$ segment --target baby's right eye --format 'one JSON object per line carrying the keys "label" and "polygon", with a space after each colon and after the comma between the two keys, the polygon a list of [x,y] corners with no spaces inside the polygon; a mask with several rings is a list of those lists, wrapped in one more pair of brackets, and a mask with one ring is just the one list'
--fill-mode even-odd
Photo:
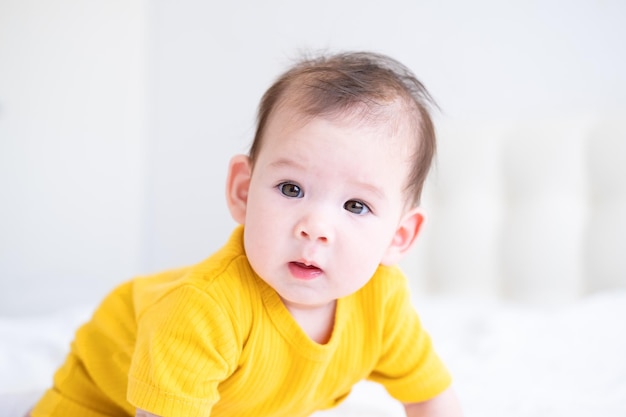
{"label": "baby's right eye", "polygon": [[303,193],[301,189],[298,185],[291,183],[285,182],[287,183],[282,183],[278,185],[278,188],[281,193],[286,196],[292,198],[301,198],[303,197]]}

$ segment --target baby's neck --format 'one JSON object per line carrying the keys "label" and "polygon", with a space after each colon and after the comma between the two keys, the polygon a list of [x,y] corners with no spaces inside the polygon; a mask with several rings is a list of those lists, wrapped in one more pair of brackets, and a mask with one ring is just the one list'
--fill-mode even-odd
{"label": "baby's neck", "polygon": [[335,316],[337,301],[333,301],[327,305],[315,308],[307,308],[305,309],[286,306],[294,319],[308,336],[314,341],[320,344],[326,344],[331,338],[335,322]]}

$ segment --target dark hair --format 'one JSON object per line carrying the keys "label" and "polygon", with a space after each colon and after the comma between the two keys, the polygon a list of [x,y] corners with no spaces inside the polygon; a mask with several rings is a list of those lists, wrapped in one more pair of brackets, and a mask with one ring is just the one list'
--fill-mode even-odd
{"label": "dark hair", "polygon": [[407,182],[407,191],[413,204],[419,204],[424,182],[431,165],[436,149],[436,141],[434,128],[429,111],[431,107],[436,107],[434,101],[424,86],[407,67],[394,59],[382,54],[367,52],[347,52],[302,59],[278,78],[262,97],[258,110],[256,132],[249,154],[253,166],[261,147],[263,135],[270,117],[277,108],[283,105],[293,105],[307,117],[327,117],[352,113],[362,116],[364,120],[371,119],[375,122],[381,116],[389,118],[389,105],[400,101],[403,111],[400,117],[408,118],[411,127],[415,134],[415,142],[413,160],[413,168]]}

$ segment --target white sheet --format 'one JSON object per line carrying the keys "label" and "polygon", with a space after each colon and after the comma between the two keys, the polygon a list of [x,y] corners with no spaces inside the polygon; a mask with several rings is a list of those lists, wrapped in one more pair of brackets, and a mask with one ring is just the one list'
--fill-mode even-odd
{"label": "white sheet", "polygon": [[[461,399],[467,417],[490,417],[585,416],[626,417],[626,291],[589,296],[573,304],[549,308],[541,308],[494,302],[483,302],[453,298],[426,298],[415,301],[425,326],[430,330],[437,348],[453,373],[457,392]],[[49,383],[54,370],[63,359],[74,330],[89,314],[89,307],[68,310],[43,317],[13,318],[0,318],[0,416],[13,417],[22,416],[28,406]],[[402,408],[387,396],[381,387],[367,382],[357,385],[349,398],[338,409],[317,413],[315,417],[348,416],[403,416]]]}

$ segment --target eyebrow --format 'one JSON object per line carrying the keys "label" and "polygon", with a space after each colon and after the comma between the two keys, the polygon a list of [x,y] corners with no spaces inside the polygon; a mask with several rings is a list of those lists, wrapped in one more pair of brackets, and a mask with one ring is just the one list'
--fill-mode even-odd
{"label": "eyebrow", "polygon": [[275,167],[279,168],[284,167],[295,167],[300,169],[305,170],[305,167],[301,164],[294,160],[286,158],[280,158],[268,164],[271,167]]}
{"label": "eyebrow", "polygon": [[356,185],[369,191],[376,195],[377,198],[384,199],[386,196],[383,190],[383,189],[371,184],[362,182],[355,182]]}

